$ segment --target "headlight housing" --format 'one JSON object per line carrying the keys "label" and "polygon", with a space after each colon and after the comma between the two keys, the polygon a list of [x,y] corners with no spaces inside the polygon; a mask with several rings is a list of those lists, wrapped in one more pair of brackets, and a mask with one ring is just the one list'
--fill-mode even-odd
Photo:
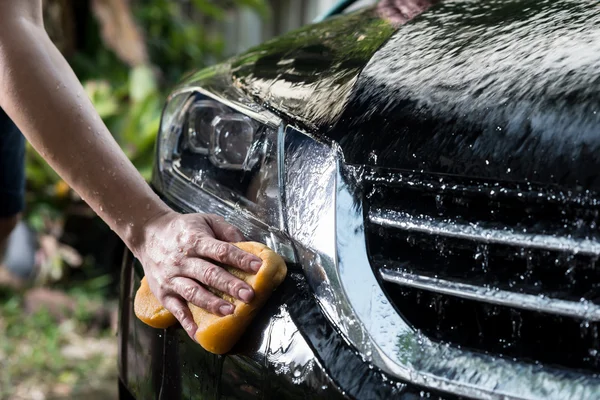
{"label": "headlight housing", "polygon": [[[215,213],[223,216],[243,231],[247,238],[265,243],[285,258],[289,266],[300,265],[325,315],[353,345],[379,366],[385,363],[357,314],[368,320],[372,294],[378,285],[368,264],[362,228],[362,207],[356,201],[352,177],[347,178],[340,152],[334,144],[322,142],[290,126],[284,127],[280,119],[254,105],[243,101],[244,95],[232,93],[215,95],[213,90],[192,86],[172,94],[164,111],[158,143],[156,171],[153,183],[161,194],[185,211]],[[382,292],[376,299],[379,304],[387,304]],[[352,297],[346,294],[345,286],[352,288]]]}
{"label": "headlight housing", "polygon": [[153,183],[164,196],[189,212],[213,212],[224,216],[240,227],[248,238],[265,242],[287,256],[288,260],[294,259],[293,252],[281,235],[282,211],[278,154],[277,148],[282,131],[281,121],[271,114],[256,107],[249,108],[200,88],[186,88],[171,95],[164,110],[157,145],[157,161]]}

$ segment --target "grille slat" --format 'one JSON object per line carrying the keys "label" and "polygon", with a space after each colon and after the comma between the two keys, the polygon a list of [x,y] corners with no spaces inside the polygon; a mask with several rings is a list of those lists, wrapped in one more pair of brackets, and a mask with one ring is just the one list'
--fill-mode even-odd
{"label": "grille slat", "polygon": [[501,230],[488,228],[474,224],[461,224],[443,221],[428,217],[420,216],[414,216],[404,212],[376,209],[372,209],[369,213],[370,222],[385,227],[424,233],[432,235],[475,241],[481,243],[507,245],[522,248],[532,248],[553,251],[559,251],[596,256],[600,256],[600,242],[588,239],[577,239],[566,237],[559,237],[542,234],[533,234],[521,233],[510,230]]}
{"label": "grille slat", "polygon": [[585,319],[591,321],[600,321],[600,307],[587,301],[577,303],[569,301],[507,291],[467,284],[395,270],[384,268],[379,271],[382,279],[388,282],[409,287],[486,303],[522,309]]}

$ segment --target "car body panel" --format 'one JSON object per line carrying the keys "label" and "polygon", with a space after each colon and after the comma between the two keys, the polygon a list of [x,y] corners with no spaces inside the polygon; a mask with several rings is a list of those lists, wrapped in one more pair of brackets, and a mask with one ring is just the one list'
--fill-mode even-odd
{"label": "car body panel", "polygon": [[[262,104],[282,115],[288,120],[315,129],[332,125],[344,109],[345,100],[350,94],[358,75],[378,48],[392,35],[396,28],[390,23],[378,17],[373,7],[358,12],[333,18],[325,22],[308,26],[269,41],[235,58],[220,67],[227,66],[232,85],[255,98]],[[191,76],[183,82],[184,86],[192,86],[205,77],[202,72]]]}
{"label": "car body panel", "polygon": [[[319,366],[312,351],[291,318],[287,308],[298,303],[281,296],[299,296],[293,289],[294,281],[302,279],[298,276],[288,278],[284,287],[276,293],[257,317],[251,327],[229,355],[222,356],[209,353],[189,339],[185,331],[178,326],[167,329],[156,329],[148,327],[136,318],[133,312],[133,298],[143,275],[142,265],[127,252],[123,269],[120,330],[119,334],[121,347],[119,364],[121,380],[136,399],[197,399],[282,398],[304,398],[309,393],[317,398],[343,398],[340,391]],[[271,334],[274,330],[280,335],[273,338]],[[286,343],[281,343],[282,338],[286,339]]]}

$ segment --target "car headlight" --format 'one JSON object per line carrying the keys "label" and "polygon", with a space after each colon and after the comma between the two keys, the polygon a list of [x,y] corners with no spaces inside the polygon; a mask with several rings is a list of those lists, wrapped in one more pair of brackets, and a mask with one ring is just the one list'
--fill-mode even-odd
{"label": "car headlight", "polygon": [[164,110],[157,145],[157,167],[153,182],[161,194],[188,212],[209,212],[222,215],[238,226],[248,238],[266,243],[290,259],[294,259],[291,247],[282,236],[282,206],[279,179],[278,143],[283,132],[280,119],[257,107],[252,108],[230,101],[224,96],[220,96],[200,88],[180,90],[171,95]]}

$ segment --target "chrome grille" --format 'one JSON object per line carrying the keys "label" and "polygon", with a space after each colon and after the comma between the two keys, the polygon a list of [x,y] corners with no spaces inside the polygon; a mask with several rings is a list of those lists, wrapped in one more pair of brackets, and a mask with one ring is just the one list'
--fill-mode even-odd
{"label": "chrome grille", "polygon": [[600,342],[598,338],[600,315],[600,271],[597,267],[600,254],[600,241],[597,233],[599,204],[593,193],[563,191],[531,185],[501,184],[492,182],[460,181],[452,178],[394,173],[378,173],[367,176],[365,190],[366,233],[370,261],[389,299],[404,318],[431,339],[481,352],[511,359],[597,373],[600,366]]}

